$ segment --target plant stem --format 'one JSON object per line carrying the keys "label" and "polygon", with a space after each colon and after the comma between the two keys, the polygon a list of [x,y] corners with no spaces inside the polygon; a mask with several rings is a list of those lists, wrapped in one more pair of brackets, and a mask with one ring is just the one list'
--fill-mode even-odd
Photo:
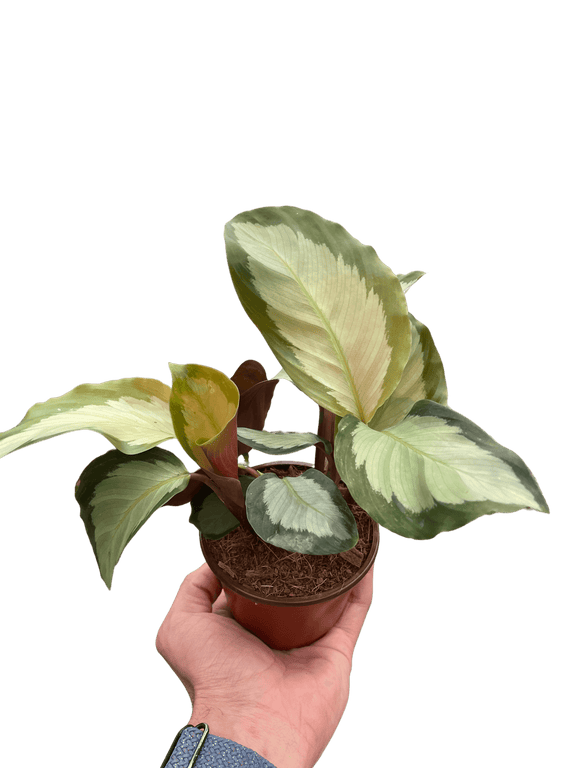
{"label": "plant stem", "polygon": [[[321,406],[319,408],[319,419],[317,432],[318,436],[333,444],[334,434],[334,424],[335,418],[333,414]],[[319,442],[316,446],[315,461],[315,468],[321,472],[326,473],[328,469],[328,458],[323,444]]]}
{"label": "plant stem", "polygon": [[340,477],[335,465],[334,458],[334,450],[335,414],[320,406],[319,421],[317,434],[324,439],[329,442],[332,447],[331,453],[327,454],[322,443],[316,444],[315,468],[327,475],[338,485]]}
{"label": "plant stem", "polygon": [[239,472],[244,472],[251,475],[256,478],[260,477],[261,473],[254,469],[246,465],[239,465]]}

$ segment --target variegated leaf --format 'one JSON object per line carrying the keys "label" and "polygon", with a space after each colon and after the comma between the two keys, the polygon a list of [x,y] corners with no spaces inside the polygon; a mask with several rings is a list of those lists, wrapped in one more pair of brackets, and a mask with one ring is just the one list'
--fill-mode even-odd
{"label": "variegated leaf", "polygon": [[[213,491],[205,487],[191,499],[192,511],[189,521],[196,526],[205,538],[209,540],[217,540],[231,532],[239,525],[239,521]],[[239,480],[244,496],[249,485],[254,481],[254,477],[241,476]]]}
{"label": "variegated leaf", "polygon": [[275,372],[274,376],[270,376],[270,382],[275,380],[280,381],[286,381],[291,384],[298,389],[296,385],[288,375],[284,369],[285,368],[280,368],[280,370]]}
{"label": "variegated leaf", "polygon": [[379,432],[349,415],[340,422],[335,442],[335,459],[337,468],[356,502],[383,526],[398,534],[415,539],[429,539],[441,532],[456,529],[483,515],[529,508],[545,512],[549,511],[538,485],[526,465],[516,454],[500,445],[468,419],[446,407],[429,401],[417,402],[403,421],[392,428]]}
{"label": "variegated leaf", "polygon": [[291,382],[293,382],[292,381],[287,373],[282,369],[273,377],[272,378],[276,380],[285,380]]}
{"label": "variegated leaf", "polygon": [[299,476],[281,478],[272,473],[265,473],[251,483],[246,494],[247,519],[256,533],[266,542],[289,551],[318,555],[333,554],[350,549],[358,543],[358,532],[354,516],[333,481],[318,470],[310,469]]}
{"label": "variegated leaf", "polygon": [[257,430],[245,428],[238,428],[238,435],[245,444],[255,449],[268,454],[281,455],[292,453],[317,444],[318,443],[323,443],[326,453],[330,453],[332,449],[330,443],[313,433],[304,433]]}
{"label": "variegated leaf", "polygon": [[379,432],[400,422],[410,410],[416,401],[423,400],[430,400],[445,405],[447,404],[447,388],[443,365],[441,359],[428,328],[410,315],[412,330],[412,343],[410,357],[397,387],[391,396],[376,412],[369,425]]}
{"label": "variegated leaf", "polygon": [[186,451],[203,469],[213,471],[221,475],[232,477],[237,477],[237,435],[236,418],[239,402],[239,391],[235,384],[223,373],[215,369],[198,365],[178,365],[170,364],[173,380],[173,384],[170,405],[176,436]]}
{"label": "variegated leaf", "polygon": [[287,381],[291,384],[295,384],[294,383],[290,377],[283,368],[280,368],[280,370],[275,372],[274,376],[270,376],[271,379],[279,379],[282,381]]}
{"label": "variegated leaf", "polygon": [[191,502],[195,495],[206,489],[206,484],[204,481],[205,477],[201,473],[206,471],[198,470],[195,472],[190,474],[189,478],[189,482],[186,488],[166,502],[166,506],[179,506],[187,504]]}
{"label": "variegated leaf", "polygon": [[133,378],[110,381],[98,384],[83,384],[63,395],[32,406],[20,423],[12,429],[0,434],[0,458],[20,448],[61,434],[84,429],[95,431],[103,435],[117,448],[127,454],[136,454],[149,449],[175,436],[169,407],[170,387],[154,379]]}
{"label": "variegated leaf", "polygon": [[360,243],[341,227],[310,212],[291,207],[260,209],[240,214],[226,225],[225,234],[228,261],[236,291],[247,313],[259,329],[291,380],[319,405],[338,415],[352,414],[367,422],[396,387],[410,352],[410,327],[404,294],[398,278],[381,262],[373,249]]}
{"label": "variegated leaf", "polygon": [[161,448],[155,448],[135,456],[127,456],[117,450],[112,450],[90,463],[83,472],[76,486],[76,497],[81,509],[81,516],[94,551],[103,580],[110,589],[114,570],[126,545],[153,513],[175,495],[187,487],[190,475],[186,468],[175,455]]}
{"label": "variegated leaf", "polygon": [[425,273],[421,271],[415,271],[405,274],[399,274],[398,278],[405,294],[409,290],[411,286],[415,284]]}

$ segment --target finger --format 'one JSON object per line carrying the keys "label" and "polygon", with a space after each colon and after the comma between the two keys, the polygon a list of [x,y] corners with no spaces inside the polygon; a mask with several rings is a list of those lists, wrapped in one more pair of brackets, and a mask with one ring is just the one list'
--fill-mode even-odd
{"label": "finger", "polygon": [[206,563],[205,563],[187,576],[184,580],[173,603],[172,610],[187,613],[212,613],[212,606],[222,591],[222,585]]}
{"label": "finger", "polygon": [[227,608],[227,598],[223,590],[213,605],[213,612],[221,611]]}
{"label": "finger", "polygon": [[212,611],[214,614],[236,620],[229,606],[228,597],[224,589],[222,591],[216,600],[213,605]]}
{"label": "finger", "polygon": [[356,641],[359,635],[372,601],[373,591],[373,586],[374,566],[351,592],[350,599],[337,625],[349,633]]}
{"label": "finger", "polygon": [[362,580],[350,593],[349,599],[339,620],[335,625],[318,643],[328,647],[338,647],[350,660],[362,627],[371,604],[373,592],[373,579],[374,565]]}

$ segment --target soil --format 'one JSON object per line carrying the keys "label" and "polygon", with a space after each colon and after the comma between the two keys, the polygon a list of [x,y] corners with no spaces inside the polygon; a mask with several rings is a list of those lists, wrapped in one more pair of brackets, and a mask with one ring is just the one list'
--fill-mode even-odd
{"label": "soil", "polygon": [[[242,586],[264,597],[273,598],[310,596],[336,588],[355,575],[364,562],[371,548],[373,531],[372,520],[351,498],[344,483],[340,482],[339,486],[356,520],[360,540],[353,549],[342,553],[330,555],[309,555],[287,551],[266,543],[252,531],[248,531],[240,526],[224,537],[215,541],[203,541],[205,545],[220,567]],[[280,477],[301,475],[309,467],[295,464],[260,470],[264,472],[273,472]]]}

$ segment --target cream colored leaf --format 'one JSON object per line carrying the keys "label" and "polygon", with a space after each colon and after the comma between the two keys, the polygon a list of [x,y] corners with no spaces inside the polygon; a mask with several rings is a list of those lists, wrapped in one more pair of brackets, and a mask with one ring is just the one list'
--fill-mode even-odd
{"label": "cream colored leaf", "polygon": [[226,234],[229,263],[236,288],[245,309],[261,331],[292,381],[319,404],[338,415],[352,414],[367,422],[396,386],[409,354],[410,332],[404,295],[399,280],[378,258],[373,250],[354,239],[342,228],[309,212],[293,208],[257,210],[240,215],[227,225]]}
{"label": "cream colored leaf", "polygon": [[64,395],[33,406],[18,425],[0,435],[0,457],[25,446],[65,433],[85,429],[102,433],[117,448],[126,454],[136,454],[149,449],[168,439],[175,437],[169,406],[170,388],[157,380],[135,378],[110,381],[99,384],[82,384]]}
{"label": "cream colored leaf", "polygon": [[405,293],[423,276],[426,274],[421,271],[415,271],[405,274],[399,274],[398,277],[399,280]]}
{"label": "cream colored leaf", "polygon": [[520,457],[497,443],[469,420],[446,407],[429,401],[417,402],[403,421],[389,429],[377,431],[350,416],[341,420],[335,442],[335,460],[337,468],[355,500],[377,521],[396,533],[414,538],[429,538],[442,531],[455,529],[482,515],[528,508],[547,512],[548,508],[536,481]]}
{"label": "cream colored leaf", "polygon": [[430,400],[446,405],[447,401],[447,388],[443,365],[441,359],[428,328],[410,315],[412,330],[412,341],[410,357],[404,369],[399,384],[389,399],[378,409],[369,423],[372,428],[378,431],[391,427],[400,422],[418,400]]}

